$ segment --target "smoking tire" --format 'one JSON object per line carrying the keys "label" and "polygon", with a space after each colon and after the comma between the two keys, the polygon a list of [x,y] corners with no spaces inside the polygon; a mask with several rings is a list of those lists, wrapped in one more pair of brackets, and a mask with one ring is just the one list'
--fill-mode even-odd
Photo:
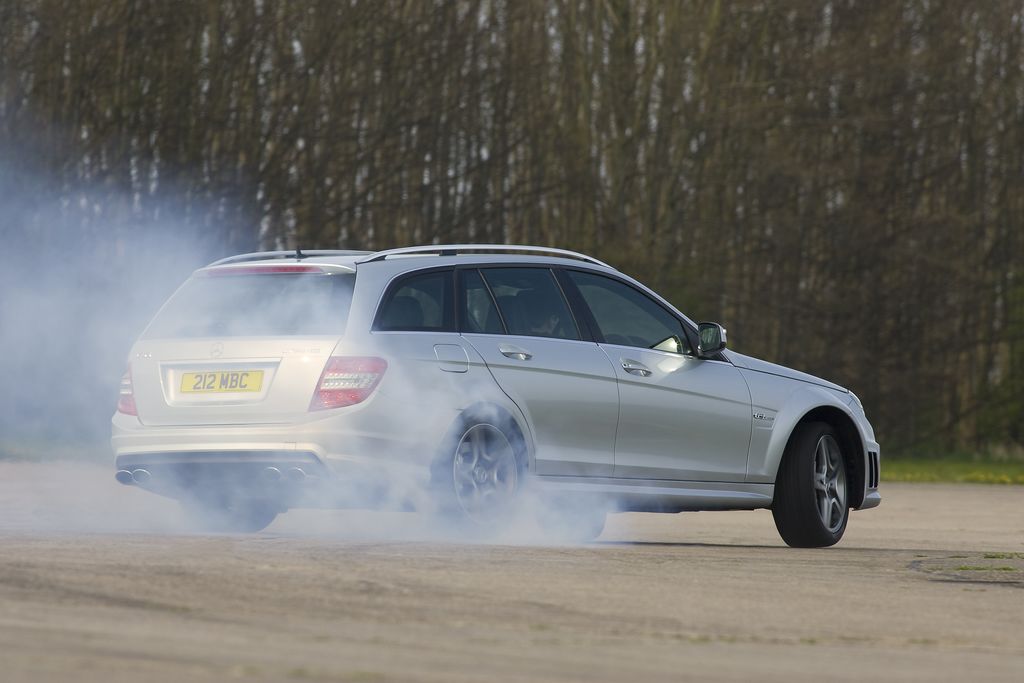
{"label": "smoking tire", "polygon": [[449,434],[433,472],[433,482],[438,501],[438,509],[444,519],[456,523],[466,531],[475,535],[492,535],[499,532],[512,519],[525,479],[525,449],[516,429],[498,419],[468,419],[460,422]]}
{"label": "smoking tire", "polygon": [[199,531],[229,533],[253,533],[263,530],[274,521],[280,509],[276,501],[258,498],[238,497],[228,497],[218,498],[208,496],[197,498],[190,498],[179,501],[190,527]]}
{"label": "smoking tire", "polygon": [[846,468],[835,431],[827,423],[809,422],[798,426],[785,450],[776,481],[772,512],[780,535],[789,546],[807,548],[832,546],[843,537],[849,516]]}

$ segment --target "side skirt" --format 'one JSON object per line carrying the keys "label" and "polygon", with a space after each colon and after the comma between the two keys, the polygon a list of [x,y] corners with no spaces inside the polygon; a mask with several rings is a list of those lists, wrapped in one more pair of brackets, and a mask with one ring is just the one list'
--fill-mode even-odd
{"label": "side skirt", "polygon": [[586,478],[563,476],[536,476],[533,483],[541,493],[553,495],[578,495],[593,496],[605,499],[611,508],[620,511],[669,512],[712,510],[746,510],[771,507],[774,494],[774,485],[761,483],[651,480],[607,478]]}

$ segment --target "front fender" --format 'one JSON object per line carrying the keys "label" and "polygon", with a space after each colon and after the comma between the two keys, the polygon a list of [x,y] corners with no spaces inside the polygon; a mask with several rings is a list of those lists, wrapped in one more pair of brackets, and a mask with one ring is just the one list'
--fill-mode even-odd
{"label": "front fender", "polygon": [[841,413],[855,426],[860,443],[860,455],[863,459],[871,442],[870,429],[863,417],[855,414],[839,392],[817,385],[746,370],[742,370],[751,390],[753,412],[755,416],[753,422],[746,481],[754,483],[774,483],[787,444],[796,426],[812,411],[827,407]]}

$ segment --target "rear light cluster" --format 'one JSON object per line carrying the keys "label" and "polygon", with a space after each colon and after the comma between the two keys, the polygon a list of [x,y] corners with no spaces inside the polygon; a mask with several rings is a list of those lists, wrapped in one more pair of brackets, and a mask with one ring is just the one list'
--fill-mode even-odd
{"label": "rear light cluster", "polygon": [[117,408],[118,412],[128,415],[138,416],[137,409],[133,393],[133,386],[130,365],[120,380],[119,397]]}
{"label": "rear light cluster", "polygon": [[336,356],[329,359],[319,381],[310,406],[310,411],[338,408],[357,404],[367,399],[380,382],[388,363],[383,359],[375,357],[340,357]]}

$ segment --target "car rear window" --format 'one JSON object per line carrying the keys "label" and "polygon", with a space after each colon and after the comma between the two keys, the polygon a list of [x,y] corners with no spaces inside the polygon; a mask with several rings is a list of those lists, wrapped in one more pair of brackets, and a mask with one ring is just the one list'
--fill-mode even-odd
{"label": "car rear window", "polygon": [[161,309],[144,334],[146,339],[173,338],[262,336],[303,336],[340,335],[345,330],[356,274],[285,273],[222,276],[196,276],[186,282]]}

